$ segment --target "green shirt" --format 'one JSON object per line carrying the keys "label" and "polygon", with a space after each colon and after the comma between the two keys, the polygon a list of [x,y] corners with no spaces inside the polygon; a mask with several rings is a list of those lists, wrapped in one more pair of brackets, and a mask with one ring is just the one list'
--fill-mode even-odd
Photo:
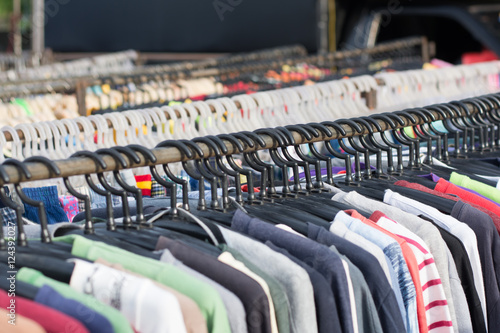
{"label": "green shirt", "polygon": [[66,284],[47,277],[38,271],[30,268],[23,267],[18,272],[16,276],[17,280],[25,282],[38,287],[42,287],[43,285],[47,285],[53,288],[64,297],[74,300],[99,313],[108,319],[112,326],[113,326],[114,332],[134,333],[128,321],[118,310],[107,305],[97,300],[93,297],[76,291],[73,288]]}
{"label": "green shirt", "polygon": [[464,175],[459,174],[453,171],[451,175],[449,181],[457,186],[461,186],[474,191],[500,204],[500,191],[496,188],[478,181],[471,179]]}
{"label": "green shirt", "polygon": [[55,238],[54,240],[73,244],[72,251],[73,255],[94,261],[101,258],[111,263],[117,263],[122,265],[126,269],[144,276],[174,289],[189,297],[197,303],[202,313],[206,320],[209,332],[216,332],[218,333],[231,332],[229,322],[224,304],[218,292],[211,286],[182,271],[173,265],[138,255],[128,251],[100,242],[90,240],[78,235],[69,235]]}

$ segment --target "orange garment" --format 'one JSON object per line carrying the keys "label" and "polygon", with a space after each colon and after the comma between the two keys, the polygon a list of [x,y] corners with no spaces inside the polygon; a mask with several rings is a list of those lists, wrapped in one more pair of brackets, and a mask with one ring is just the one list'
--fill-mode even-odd
{"label": "orange garment", "polygon": [[426,312],[423,298],[422,287],[420,280],[420,276],[418,264],[414,254],[410,247],[405,240],[391,233],[378,225],[373,221],[364,217],[355,210],[346,210],[345,212],[352,217],[357,219],[369,226],[389,236],[398,242],[402,250],[403,256],[410,272],[416,290],[417,310],[417,314],[419,325],[419,333],[428,333],[428,327],[426,317]]}

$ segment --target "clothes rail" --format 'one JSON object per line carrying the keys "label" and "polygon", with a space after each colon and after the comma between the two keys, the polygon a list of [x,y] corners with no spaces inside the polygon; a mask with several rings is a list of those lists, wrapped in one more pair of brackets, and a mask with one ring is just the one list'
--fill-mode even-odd
{"label": "clothes rail", "polygon": [[[259,127],[272,127],[339,117],[348,117],[363,114],[367,115],[373,111],[377,112],[390,111],[468,97],[490,93],[498,91],[498,75],[500,68],[500,62],[491,62],[472,65],[466,65],[429,71],[421,70],[387,73],[373,77],[369,76],[360,76],[342,80],[322,82],[312,86],[287,88],[247,95],[235,96],[229,100],[219,99],[192,104],[203,120],[204,116],[199,111],[199,107],[203,106],[215,116],[216,111],[214,105],[221,104],[224,112],[228,111],[226,102],[230,101],[238,110],[231,111],[239,114],[239,110],[244,110],[249,114],[260,114],[262,106],[272,114],[283,114],[283,105],[287,105],[286,118],[277,123],[270,116],[265,118],[265,122],[257,126],[252,126],[247,122],[244,130],[253,130]],[[180,119],[179,109],[171,108],[167,111],[161,106],[154,108],[168,120],[172,118],[170,112]],[[356,110],[348,97],[352,95],[356,96],[357,105],[363,109]],[[319,113],[310,109],[310,105],[317,105],[326,110]],[[6,141],[13,141],[11,131],[4,130]],[[17,136],[22,142],[25,138],[23,131],[17,129]],[[244,129],[231,129],[227,121],[224,125],[227,131],[236,132]],[[113,123],[107,118],[107,128],[113,128]],[[81,133],[84,129],[81,123],[76,124]],[[184,109],[188,108],[188,104],[181,104],[179,108]],[[139,115],[140,111],[126,111]],[[289,118],[293,114],[298,114],[293,116],[298,118]],[[97,125],[93,122],[94,131]],[[143,110],[153,110],[153,108],[147,108]],[[272,113],[269,107],[274,108]],[[241,101],[247,106],[242,106]],[[306,114],[308,118],[301,116]]]}
{"label": "clothes rail", "polygon": [[[0,85],[1,87],[12,85],[31,85],[35,86],[40,84],[51,85],[52,81],[59,82],[56,80],[65,79],[67,84],[74,85],[81,80],[96,80],[109,77],[110,75],[127,77],[134,76],[139,76],[149,74],[162,74],[191,71],[216,66],[230,65],[244,62],[271,59],[278,57],[305,56],[306,52],[304,47],[297,45],[293,45],[262,50],[254,52],[230,55],[225,57],[210,59],[193,62],[182,62],[170,64],[155,65],[133,68],[128,68],[124,70],[107,71],[102,73],[97,72],[93,73],[67,73],[65,78],[39,76],[19,75],[15,74],[10,80],[7,76]],[[108,55],[102,55],[91,58],[77,60],[66,63],[51,64],[54,70],[63,67],[71,68],[72,63],[80,67],[84,66],[85,70],[91,70],[88,66],[94,64],[97,66],[108,64],[113,58],[113,54]],[[136,51],[127,51],[135,54],[132,59],[137,60],[140,56]],[[124,58],[128,53],[118,53],[119,58]],[[0,79],[5,74],[0,74]]]}
{"label": "clothes rail", "polygon": [[[9,183],[18,183],[22,182],[74,176],[94,173],[99,171],[103,172],[123,169],[112,156],[103,156],[104,161],[108,167],[100,170],[96,170],[96,165],[91,158],[73,158],[62,160],[54,161],[55,165],[60,169],[61,173],[57,175],[48,168],[44,163],[34,162],[25,163],[25,173],[20,172],[17,168],[7,165],[1,170],[4,174],[4,179],[9,179]],[[464,100],[459,109],[460,114],[456,114],[452,117],[447,113],[428,110],[427,113],[433,116],[426,119],[422,117],[415,117],[415,122],[406,117],[401,117],[401,123],[397,122],[394,127],[390,127],[385,121],[378,119],[376,121],[380,127],[372,127],[373,132],[385,131],[394,128],[404,128],[410,126],[425,124],[435,121],[468,116],[486,112],[487,113],[495,110],[486,104],[482,110],[478,108],[477,104]],[[150,162],[140,153],[140,163],[135,163],[129,159],[127,155],[121,154],[129,163],[129,168],[158,165],[189,160],[176,148],[156,148],[151,150],[158,162],[154,163]],[[305,138],[296,130],[291,130],[296,145],[337,139],[369,134],[367,129],[357,132],[353,130],[352,126],[345,124],[340,125],[345,132],[345,136],[340,132],[337,127],[326,124],[326,125],[333,135],[329,136],[322,134],[309,140]],[[274,138],[266,134],[259,134],[265,144],[254,148],[246,148],[245,152],[275,148],[279,145]],[[209,146],[203,143],[196,143],[203,152],[205,158],[216,156]],[[229,140],[222,140],[228,146],[228,151],[225,155],[240,153]],[[32,176],[26,178],[26,172]],[[2,180],[0,185],[5,184]]]}
{"label": "clothes rail", "polygon": [[[7,81],[0,85],[3,89],[0,93],[0,97],[11,96],[19,93],[24,94],[33,90],[33,93],[39,93],[47,89],[51,91],[66,91],[76,88],[77,83],[88,85],[92,84],[101,83],[105,80],[110,79],[120,80],[130,78],[142,79],[144,76],[171,75],[172,79],[179,76],[197,78],[231,73],[236,71],[242,73],[259,71],[278,68],[286,64],[290,64],[304,62],[325,64],[329,62],[364,56],[370,56],[412,47],[422,45],[422,59],[428,59],[428,48],[426,38],[412,38],[405,40],[384,43],[368,49],[361,49],[342,51],[320,55],[306,56],[304,47],[298,46],[289,46],[243,54],[238,54],[220,58],[210,59],[202,61],[140,67],[124,72],[108,72],[101,75],[69,77],[64,80],[44,79],[20,80],[12,82]],[[22,88],[15,87],[22,84]]]}

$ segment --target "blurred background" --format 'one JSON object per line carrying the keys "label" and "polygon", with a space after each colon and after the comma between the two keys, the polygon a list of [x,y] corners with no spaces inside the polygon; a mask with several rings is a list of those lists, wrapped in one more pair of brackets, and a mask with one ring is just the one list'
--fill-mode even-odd
{"label": "blurred background", "polygon": [[496,59],[500,52],[500,4],[496,1],[420,1],[416,0],[362,1],[334,0],[206,0],[202,1],[190,0],[177,1],[167,0],[0,0],[0,52],[18,54],[28,52],[35,65],[56,60],[67,60],[103,53],[132,49],[141,52],[141,60],[150,63],[183,60],[194,60],[228,53],[245,52],[285,45],[298,44],[305,46],[308,52],[312,53],[370,47],[382,42],[412,36],[425,36],[431,44],[436,57],[451,63]]}

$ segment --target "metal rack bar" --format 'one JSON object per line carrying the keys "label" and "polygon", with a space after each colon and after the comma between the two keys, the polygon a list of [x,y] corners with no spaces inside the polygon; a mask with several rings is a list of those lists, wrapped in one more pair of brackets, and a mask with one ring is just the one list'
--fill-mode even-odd
{"label": "metal rack bar", "polygon": [[[97,172],[95,163],[89,158],[74,158],[72,159],[58,160],[54,162],[61,169],[61,175],[58,177],[66,177],[89,174]],[[15,183],[56,178],[44,164],[38,163],[26,163],[27,168],[31,173],[33,177],[29,180],[15,168],[11,166],[4,166],[5,170],[10,179],[10,183]],[[368,134],[368,130],[361,133],[354,133],[348,125],[343,125],[347,135],[343,136],[334,128],[328,126],[334,135],[330,137],[323,135],[317,138],[308,141],[297,132],[291,131],[297,144],[311,143],[360,135]],[[158,165],[189,160],[175,148],[156,148],[151,150],[156,157]],[[252,149],[247,148],[247,152],[273,148],[277,148],[277,144],[269,135],[260,135],[265,142],[265,147],[252,148]],[[110,171],[122,169],[111,156],[102,156],[108,168],[100,171]],[[140,163],[134,163],[125,155],[122,156],[129,162],[130,168],[134,168],[154,165],[146,160],[142,154],[138,153],[140,157]],[[198,143],[206,157],[211,157],[215,156],[209,147],[202,143]],[[228,148],[228,154],[236,154],[238,152],[229,141],[223,140]],[[471,114],[475,114],[480,111],[473,104],[466,102]],[[429,111],[434,115],[436,120],[443,120],[448,118],[435,111]],[[390,129],[388,125],[381,120],[377,120],[383,131]],[[405,119],[405,125],[398,124],[396,128],[403,128],[412,125],[409,120]],[[466,110],[461,110],[461,116],[467,116]],[[418,124],[427,123],[419,118]],[[373,132],[377,132],[377,128],[373,128]],[[4,183],[0,181],[0,186]]]}

